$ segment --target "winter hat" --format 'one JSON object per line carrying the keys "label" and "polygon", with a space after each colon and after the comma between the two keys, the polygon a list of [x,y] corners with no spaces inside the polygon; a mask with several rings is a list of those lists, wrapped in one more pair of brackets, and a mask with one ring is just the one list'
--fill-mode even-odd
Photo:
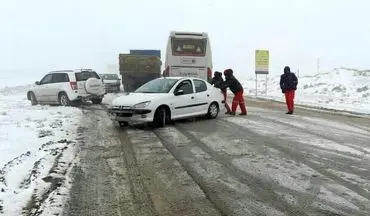
{"label": "winter hat", "polygon": [[222,75],[222,73],[218,71],[215,71],[214,74],[215,77],[221,77]]}
{"label": "winter hat", "polygon": [[285,66],[284,69],[284,73],[290,73],[291,71],[290,72],[290,67],[289,66]]}
{"label": "winter hat", "polygon": [[233,70],[231,69],[226,69],[224,72],[225,77],[226,76],[230,76],[233,75]]}

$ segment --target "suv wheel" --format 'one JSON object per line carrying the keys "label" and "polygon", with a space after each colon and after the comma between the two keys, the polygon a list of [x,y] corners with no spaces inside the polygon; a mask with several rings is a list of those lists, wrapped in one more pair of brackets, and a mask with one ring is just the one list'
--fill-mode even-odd
{"label": "suv wheel", "polygon": [[103,99],[101,98],[92,98],[91,100],[93,104],[101,104]]}
{"label": "suv wheel", "polygon": [[59,104],[62,106],[69,106],[71,103],[66,93],[63,92],[59,94]]}

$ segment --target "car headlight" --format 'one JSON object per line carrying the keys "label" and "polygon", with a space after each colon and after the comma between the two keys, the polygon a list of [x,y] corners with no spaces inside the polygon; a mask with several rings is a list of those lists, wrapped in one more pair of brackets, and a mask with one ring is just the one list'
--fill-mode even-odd
{"label": "car headlight", "polygon": [[145,108],[146,107],[150,104],[150,101],[146,101],[146,102],[139,103],[134,105],[133,107],[132,105],[132,108],[137,109]]}

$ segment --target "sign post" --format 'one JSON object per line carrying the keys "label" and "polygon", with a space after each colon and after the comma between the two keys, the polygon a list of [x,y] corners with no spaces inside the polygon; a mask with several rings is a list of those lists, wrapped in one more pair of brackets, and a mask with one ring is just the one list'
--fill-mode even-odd
{"label": "sign post", "polygon": [[257,97],[258,87],[258,75],[261,74],[265,74],[266,76],[265,82],[266,80],[265,87],[265,93],[267,96],[267,76],[269,72],[269,50],[256,50],[255,53],[255,65],[256,83],[256,91],[255,93]]}

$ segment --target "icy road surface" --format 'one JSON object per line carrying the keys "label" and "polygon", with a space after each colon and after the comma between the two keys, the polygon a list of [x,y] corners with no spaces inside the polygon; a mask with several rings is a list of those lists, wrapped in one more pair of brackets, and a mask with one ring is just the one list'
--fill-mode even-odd
{"label": "icy road surface", "polygon": [[112,124],[104,110],[84,110],[81,124],[85,126],[83,139],[79,140],[80,160],[72,170],[72,186],[69,200],[65,206],[64,215],[128,215],[210,215],[237,215],[244,216],[265,215],[274,216],[285,215],[289,216],[320,215],[370,215],[370,119],[364,118],[343,116],[320,112],[297,109],[295,115],[287,116],[283,105],[271,102],[247,101],[249,114],[245,117],[227,117],[222,115],[216,120],[180,121],[161,129],[141,128],[133,127],[122,129]]}

